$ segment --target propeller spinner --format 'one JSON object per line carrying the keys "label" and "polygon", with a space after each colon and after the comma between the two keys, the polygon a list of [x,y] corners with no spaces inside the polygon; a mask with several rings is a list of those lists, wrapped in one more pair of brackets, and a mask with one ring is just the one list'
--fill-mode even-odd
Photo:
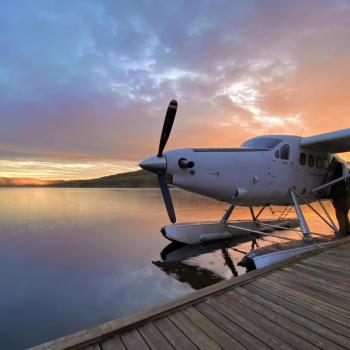
{"label": "propeller spinner", "polygon": [[159,147],[157,156],[150,157],[139,163],[139,166],[144,169],[153,173],[157,174],[158,178],[159,185],[162,193],[163,198],[169,218],[172,223],[176,223],[176,217],[170,193],[166,180],[165,173],[166,175],[167,162],[166,158],[163,156],[163,152],[171,132],[172,127],[174,122],[177,109],[177,100],[172,100],[169,104],[165,118],[161,134],[160,139]]}

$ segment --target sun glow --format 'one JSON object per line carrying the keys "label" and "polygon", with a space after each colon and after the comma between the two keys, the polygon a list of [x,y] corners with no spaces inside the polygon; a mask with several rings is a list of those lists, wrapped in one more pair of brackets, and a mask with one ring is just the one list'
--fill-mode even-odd
{"label": "sun glow", "polygon": [[135,163],[125,161],[115,162],[100,162],[102,161],[85,163],[77,162],[67,162],[33,161],[23,160],[19,161],[15,160],[0,160],[0,177],[11,178],[29,178],[43,180],[58,180],[81,179],[85,179],[106,176],[124,172],[137,170],[138,168]]}

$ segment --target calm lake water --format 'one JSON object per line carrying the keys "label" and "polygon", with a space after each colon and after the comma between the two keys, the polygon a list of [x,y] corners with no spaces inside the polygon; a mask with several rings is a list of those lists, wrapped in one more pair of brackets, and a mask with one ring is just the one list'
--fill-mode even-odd
{"label": "calm lake water", "polygon": [[[175,250],[159,231],[160,227],[168,222],[160,193],[157,189],[142,190],[104,189],[66,189],[17,188],[0,190],[0,274],[2,282],[0,292],[0,349],[23,349],[121,316],[163,302],[208,285],[246,272],[245,268],[236,265],[251,248],[252,242],[248,239],[237,240],[226,247],[222,244],[211,247],[189,247]],[[175,190],[173,196],[178,222],[205,220],[218,220],[222,215],[226,205],[212,200]],[[330,234],[329,229],[308,210],[307,215],[312,231]],[[276,238],[269,237],[258,240],[259,247],[283,241]],[[244,208],[237,208],[233,218],[249,218],[249,212]],[[272,216],[271,212],[267,210],[265,216]],[[288,234],[297,238],[297,232]]]}

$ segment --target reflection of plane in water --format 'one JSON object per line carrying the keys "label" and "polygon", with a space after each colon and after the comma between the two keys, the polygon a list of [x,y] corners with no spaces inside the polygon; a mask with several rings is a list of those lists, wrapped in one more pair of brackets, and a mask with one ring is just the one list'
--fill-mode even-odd
{"label": "reflection of plane in water", "polygon": [[197,290],[219,282],[225,280],[225,278],[214,272],[202,267],[190,265],[180,261],[176,262],[171,262],[157,261],[152,263],[169,275],[176,278],[180,282],[189,284],[193,289]]}
{"label": "reflection of plane in water", "polygon": [[178,261],[182,261],[187,259],[192,258],[224,248],[230,248],[240,253],[247,254],[236,247],[237,245],[251,241],[252,243],[252,249],[254,249],[256,243],[256,238],[253,234],[249,236],[244,236],[233,238],[235,239],[220,240],[198,244],[189,245],[178,242],[172,242],[163,249],[160,254],[162,260],[166,262]]}
{"label": "reflection of plane in water", "polygon": [[163,249],[160,254],[162,261],[153,262],[154,265],[158,267],[166,273],[174,277],[181,282],[189,284],[193,289],[199,289],[224,280],[226,279],[219,274],[210,270],[206,267],[195,265],[193,259],[207,253],[211,253],[220,250],[226,266],[230,270],[233,276],[237,276],[238,272],[230,254],[230,250],[243,255],[248,253],[235,247],[241,244],[252,241],[252,248],[253,250],[257,243],[255,238],[249,237],[246,236],[224,241],[219,241],[203,244],[188,245],[177,242],[172,242]]}
{"label": "reflection of plane in water", "polygon": [[[285,258],[297,255],[314,248],[314,243],[303,240],[301,241],[294,241],[286,243],[274,242],[259,248],[259,237],[251,235],[223,241],[208,242],[204,244],[199,244],[189,245],[177,242],[173,242],[166,246],[160,253],[161,260],[152,263],[181,282],[189,284],[193,289],[199,289],[221,281],[227,278],[211,270],[207,267],[199,266],[200,262],[197,258],[207,253],[220,252],[224,260],[224,264],[230,271],[233,277],[243,273],[266,266],[281,260],[281,255]],[[241,249],[241,244],[251,242],[249,251],[245,251]],[[235,261],[239,257],[239,262],[235,264],[231,256],[236,252]],[[246,271],[237,271],[237,266],[244,267]],[[317,239],[318,242],[326,243],[326,238]]]}

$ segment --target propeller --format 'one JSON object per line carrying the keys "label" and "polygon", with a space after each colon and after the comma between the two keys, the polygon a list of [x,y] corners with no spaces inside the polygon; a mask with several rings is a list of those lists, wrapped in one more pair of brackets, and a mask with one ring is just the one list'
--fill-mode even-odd
{"label": "propeller", "polygon": [[170,193],[164,174],[158,174],[158,180],[161,191],[168,215],[169,218],[172,223],[176,223],[176,217]]}
{"label": "propeller", "polygon": [[166,159],[163,155],[163,152],[166,145],[171,132],[172,127],[174,122],[177,109],[177,100],[172,100],[169,104],[164,121],[160,139],[158,153],[156,157],[151,157],[141,162],[139,166],[146,170],[157,174],[158,178],[159,185],[163,198],[168,215],[171,222],[174,223],[176,222],[176,217],[170,193],[166,179]]}
{"label": "propeller", "polygon": [[171,132],[172,127],[174,122],[177,109],[177,102],[176,100],[172,100],[169,104],[165,118],[161,134],[159,147],[157,157],[162,157],[162,154],[167,142]]}

